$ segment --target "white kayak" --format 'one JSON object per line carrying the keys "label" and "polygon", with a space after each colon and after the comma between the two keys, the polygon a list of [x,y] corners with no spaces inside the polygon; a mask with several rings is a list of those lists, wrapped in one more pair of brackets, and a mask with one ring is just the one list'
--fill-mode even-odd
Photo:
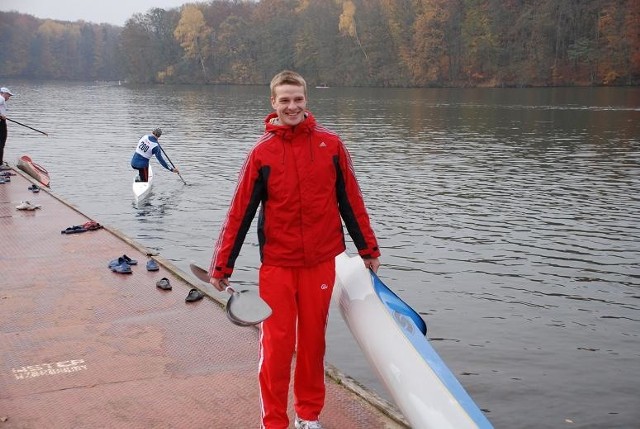
{"label": "white kayak", "polygon": [[149,196],[152,187],[153,181],[153,172],[150,164],[148,170],[148,182],[143,182],[139,181],[139,175],[134,176],[132,187],[133,192],[135,201],[136,205],[137,204],[142,201]]}
{"label": "white kayak", "polygon": [[430,429],[491,429],[492,425],[430,344],[426,336],[426,325],[420,316],[394,293],[371,271],[366,269],[360,256],[350,257],[345,253],[336,256],[336,283],[333,296],[338,302],[341,313],[369,363],[375,370],[380,381],[387,388],[393,399],[413,428]]}

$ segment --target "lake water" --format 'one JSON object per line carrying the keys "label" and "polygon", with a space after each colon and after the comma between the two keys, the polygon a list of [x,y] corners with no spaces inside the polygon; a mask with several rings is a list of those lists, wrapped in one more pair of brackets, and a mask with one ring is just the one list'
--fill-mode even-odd
{"label": "lake water", "polygon": [[[640,428],[640,92],[639,88],[557,89],[328,89],[310,89],[310,107],[320,122],[340,133],[349,148],[383,252],[380,276],[399,295],[423,315],[433,345],[497,428]],[[207,265],[244,156],[262,131],[262,119],[270,110],[267,87],[130,86],[41,82],[4,82],[18,95],[9,101],[11,118],[49,133],[49,138],[11,123],[5,159],[13,163],[25,152],[51,172],[52,190],[101,223],[115,227],[186,271],[191,260]],[[137,140],[157,126],[164,128],[161,144],[190,186],[155,163],[155,191],[146,206],[135,208],[130,187],[133,173],[128,164]],[[389,399],[369,368],[334,306],[330,317],[327,361]],[[255,286],[258,263],[257,238],[252,227],[232,280],[238,285]]]}

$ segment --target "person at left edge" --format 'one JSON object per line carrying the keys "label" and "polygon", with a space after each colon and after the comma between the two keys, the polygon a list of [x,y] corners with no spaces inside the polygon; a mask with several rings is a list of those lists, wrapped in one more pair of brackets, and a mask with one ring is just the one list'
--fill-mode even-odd
{"label": "person at left edge", "polygon": [[7,122],[6,118],[7,114],[7,102],[10,97],[14,95],[9,89],[5,87],[1,87],[0,90],[0,170],[5,170],[11,168],[4,161],[3,157],[4,155],[4,149],[8,135]]}
{"label": "person at left edge", "polygon": [[162,131],[159,127],[153,130],[152,134],[143,136],[138,143],[131,161],[132,168],[138,170],[140,181],[145,183],[148,179],[148,171],[150,158],[155,155],[160,164],[166,169],[175,173],[179,173],[178,167],[173,166],[169,166],[162,156],[161,152],[162,152],[158,139],[162,135]]}

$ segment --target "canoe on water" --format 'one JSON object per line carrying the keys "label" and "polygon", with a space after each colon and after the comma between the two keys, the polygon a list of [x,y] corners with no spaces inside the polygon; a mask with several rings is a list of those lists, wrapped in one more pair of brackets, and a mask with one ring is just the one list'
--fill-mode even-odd
{"label": "canoe on water", "polygon": [[418,313],[405,303],[380,280],[376,274],[365,268],[360,256],[350,257],[345,253],[336,256],[336,283],[334,293],[342,315],[358,344],[383,385],[387,388],[393,399],[413,428],[430,429],[492,429],[492,425],[430,344],[426,335],[426,325]]}
{"label": "canoe on water", "polygon": [[137,204],[147,198],[150,194],[153,182],[153,172],[150,164],[148,170],[148,182],[143,182],[139,181],[139,175],[134,176],[132,187],[133,192],[135,201],[136,205]]}
{"label": "canoe on water", "polygon": [[33,161],[29,155],[22,155],[18,160],[17,167],[36,180],[46,187],[50,187],[50,179],[48,171],[43,167]]}

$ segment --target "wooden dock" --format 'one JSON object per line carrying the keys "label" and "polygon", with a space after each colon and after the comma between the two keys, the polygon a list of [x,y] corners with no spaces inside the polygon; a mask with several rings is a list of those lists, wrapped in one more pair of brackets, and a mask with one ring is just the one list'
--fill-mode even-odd
{"label": "wooden dock", "polygon": [[[178,269],[160,255],[149,256],[147,249],[107,225],[100,229],[72,234],[61,234],[66,228],[92,220],[46,188],[35,194],[28,189],[35,182],[14,168],[10,183],[0,184],[0,405],[0,429],[85,428],[210,428],[219,429],[260,427],[257,377],[258,355],[258,329],[234,326],[227,319],[221,303],[215,300],[212,288]],[[326,406],[319,419],[326,429],[365,428],[406,428],[406,423],[395,408],[328,365]],[[108,262],[124,254],[137,260],[131,274],[114,273],[108,267]],[[206,295],[204,299],[189,304],[184,300],[192,287],[200,288]],[[17,210],[16,206],[27,200],[42,207],[32,211]],[[170,280],[173,290],[165,291],[156,287],[156,282],[164,277]],[[160,271],[150,272],[145,266],[150,256],[160,265]]]}

